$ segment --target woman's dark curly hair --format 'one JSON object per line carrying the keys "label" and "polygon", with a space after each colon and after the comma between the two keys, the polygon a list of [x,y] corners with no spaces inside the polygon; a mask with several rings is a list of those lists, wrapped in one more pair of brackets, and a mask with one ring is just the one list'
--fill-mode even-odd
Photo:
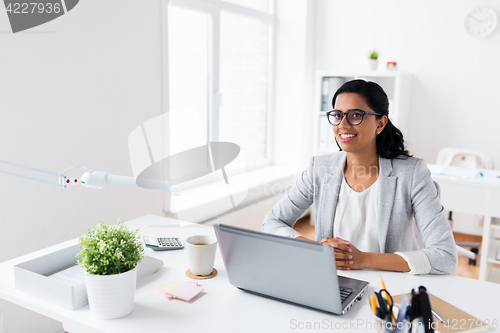
{"label": "woman's dark curly hair", "polygon": [[[332,106],[335,107],[335,103],[338,96],[343,93],[355,93],[364,97],[369,107],[375,112],[388,117],[388,122],[384,129],[376,138],[376,143],[378,155],[384,158],[391,159],[400,157],[405,158],[411,156],[405,146],[402,132],[394,126],[389,118],[389,103],[387,95],[384,91],[381,86],[374,82],[358,79],[345,82],[336,92],[332,100]],[[383,116],[375,116],[379,119]],[[342,150],[339,145],[337,141],[340,150]]]}

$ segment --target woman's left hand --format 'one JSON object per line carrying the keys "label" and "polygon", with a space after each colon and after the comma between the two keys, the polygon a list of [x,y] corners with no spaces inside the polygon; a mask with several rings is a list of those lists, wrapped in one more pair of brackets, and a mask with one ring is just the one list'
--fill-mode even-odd
{"label": "woman's left hand", "polygon": [[[347,241],[337,237],[333,239],[328,237],[326,237],[319,242],[322,243],[327,244],[331,246],[335,249],[337,268],[341,270],[360,269],[366,268],[366,253],[359,250],[351,243]],[[342,254],[348,254],[349,259],[337,258],[339,257],[343,257]]]}
{"label": "woman's left hand", "polygon": [[353,245],[352,244],[349,246],[351,250],[350,254],[352,257],[352,264],[349,265],[351,270],[352,269],[362,269],[367,268],[366,260],[367,254],[366,252],[363,252],[358,249]]}

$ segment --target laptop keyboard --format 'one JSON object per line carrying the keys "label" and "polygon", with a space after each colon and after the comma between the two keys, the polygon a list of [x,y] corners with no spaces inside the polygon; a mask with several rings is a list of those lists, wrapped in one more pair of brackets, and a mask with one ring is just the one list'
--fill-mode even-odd
{"label": "laptop keyboard", "polygon": [[342,287],[340,287],[341,302],[343,303],[354,291],[354,289]]}

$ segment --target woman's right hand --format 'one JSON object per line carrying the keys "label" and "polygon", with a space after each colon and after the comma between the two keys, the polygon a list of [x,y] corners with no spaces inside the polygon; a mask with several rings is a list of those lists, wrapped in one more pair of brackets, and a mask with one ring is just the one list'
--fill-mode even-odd
{"label": "woman's right hand", "polygon": [[352,250],[350,247],[352,244],[348,241],[345,240],[338,237],[334,238],[327,237],[320,240],[320,243],[331,245],[334,249],[337,269],[346,270],[350,270],[349,265],[353,264],[353,258],[351,254]]}

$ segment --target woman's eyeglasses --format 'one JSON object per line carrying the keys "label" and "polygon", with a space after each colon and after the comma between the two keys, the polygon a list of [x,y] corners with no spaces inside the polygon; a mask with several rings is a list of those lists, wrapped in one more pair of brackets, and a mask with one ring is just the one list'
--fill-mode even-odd
{"label": "woman's eyeglasses", "polygon": [[333,125],[339,125],[341,122],[344,116],[347,116],[347,120],[349,124],[355,126],[361,124],[364,118],[364,114],[383,116],[378,113],[368,112],[356,109],[352,109],[345,113],[338,110],[331,110],[326,113],[329,123]]}

